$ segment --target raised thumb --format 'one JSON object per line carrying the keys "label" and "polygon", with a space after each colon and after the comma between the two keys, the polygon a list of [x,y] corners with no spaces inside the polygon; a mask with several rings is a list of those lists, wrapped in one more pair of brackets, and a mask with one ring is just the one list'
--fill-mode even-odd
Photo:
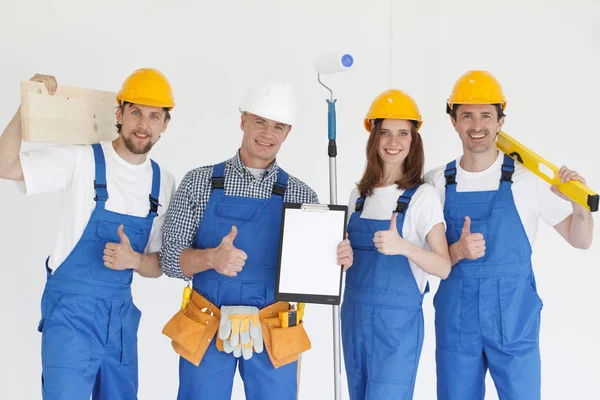
{"label": "raised thumb", "polygon": [[232,243],[235,238],[236,238],[238,231],[237,232],[237,227],[234,225],[233,225],[230,232],[227,236],[227,237]]}
{"label": "raised thumb", "polygon": [[120,238],[121,242],[121,244],[129,244],[129,240],[127,236],[124,232],[124,227],[122,223],[118,228],[118,234]]}
{"label": "raised thumb", "polygon": [[470,217],[466,216],[462,231],[463,234],[470,234],[471,232],[471,221]]}
{"label": "raised thumb", "polygon": [[390,227],[389,230],[396,231],[397,231],[397,213],[393,213],[390,223]]}

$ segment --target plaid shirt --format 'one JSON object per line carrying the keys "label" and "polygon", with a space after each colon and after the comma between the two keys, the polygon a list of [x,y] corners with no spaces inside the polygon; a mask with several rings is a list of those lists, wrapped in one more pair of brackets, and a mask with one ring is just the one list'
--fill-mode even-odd
{"label": "plaid shirt", "polygon": [[[179,263],[180,254],[186,249],[192,249],[203,214],[206,209],[212,190],[211,180],[214,166],[205,166],[193,170],[187,173],[179,186],[168,210],[163,231],[163,241],[160,256],[160,264],[165,274],[170,277],[186,279],[183,275]],[[226,161],[224,176],[225,181],[224,194],[231,196],[241,196],[257,198],[271,198],[272,189],[277,177],[277,165],[276,161],[269,166],[261,178],[256,179],[242,162],[238,151],[234,157]],[[284,198],[284,202],[301,203],[319,203],[318,197],[315,192],[307,185],[295,177],[290,175]]]}

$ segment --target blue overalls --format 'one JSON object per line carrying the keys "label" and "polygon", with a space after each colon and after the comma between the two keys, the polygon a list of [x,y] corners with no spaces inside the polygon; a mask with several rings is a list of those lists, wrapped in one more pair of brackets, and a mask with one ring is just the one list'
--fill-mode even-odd
{"label": "blue overalls", "polygon": [[449,278],[441,282],[434,299],[435,310],[438,399],[475,400],[484,398],[486,373],[489,368],[501,400],[540,400],[540,368],[539,333],[542,302],[537,294],[531,262],[531,247],[513,199],[512,188],[512,176],[514,172],[514,161],[505,155],[498,191],[456,192],[456,161],[449,163],[445,171],[446,183],[445,215],[448,243],[453,244],[459,240],[466,216],[471,217],[471,233],[483,233],[486,245],[485,256],[475,260],[463,259],[452,268]]}
{"label": "blue overalls", "polygon": [[[360,218],[365,198],[357,199],[356,210],[351,216],[348,226],[348,232],[354,255],[353,265],[347,272],[341,315],[342,341],[349,390],[350,400],[401,400],[412,399],[416,375],[424,337],[422,305],[423,298],[412,272],[407,258],[399,255],[390,256],[379,253],[373,241],[375,232],[389,229],[390,221]],[[397,229],[401,236],[408,204],[419,186],[406,190],[399,198],[397,204]],[[429,291],[428,285],[425,294]]]}
{"label": "blue overalls", "polygon": [[[274,185],[271,197],[264,199],[224,195],[225,179],[224,174],[225,162],[214,166],[212,180],[212,192],[197,233],[194,246],[199,249],[216,248],[235,224],[239,232],[232,245],[246,253],[248,257],[242,271],[235,277],[223,276],[213,269],[194,275],[192,288],[218,307],[225,305],[239,305],[254,306],[261,309],[275,302],[274,297],[283,201],[288,181],[288,174],[279,167],[277,181]],[[180,357],[180,383],[178,400],[223,400],[231,398],[233,381],[238,362],[241,377],[244,383],[246,400],[295,400],[297,391],[296,372],[296,362],[274,369],[266,351],[256,353],[248,360],[218,351],[214,338],[198,367]]]}
{"label": "blue overalls", "polygon": [[153,178],[149,203],[150,211],[147,217],[138,217],[111,212],[105,209],[108,193],[104,155],[100,144],[93,146],[95,161],[95,182],[90,182],[96,189],[96,206],[78,243],[53,275],[46,261],[47,281],[41,304],[42,316],[38,330],[42,332],[42,391],[44,400],[70,400],[89,399],[91,394],[94,400],[129,400],[137,398],[138,381],[137,352],[137,332],[141,314],[133,303],[130,287],[133,270],[115,271],[104,266],[103,253],[107,242],[121,243],[116,229],[122,224],[134,250],[142,253],[147,243],[157,210],[160,187],[160,168],[152,160]]}

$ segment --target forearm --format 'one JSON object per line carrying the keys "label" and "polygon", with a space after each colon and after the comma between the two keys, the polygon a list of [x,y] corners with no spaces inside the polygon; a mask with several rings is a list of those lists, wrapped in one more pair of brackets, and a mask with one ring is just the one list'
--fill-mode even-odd
{"label": "forearm", "polygon": [[429,251],[414,244],[411,242],[405,255],[410,260],[419,266],[422,270],[431,275],[444,279],[449,275],[451,266],[449,258],[433,251]]}
{"label": "forearm", "polygon": [[464,258],[461,253],[459,249],[458,242],[455,243],[449,246],[450,262],[452,267],[454,266],[460,261]]}
{"label": "forearm", "polygon": [[215,249],[186,249],[181,253],[179,263],[182,272],[184,276],[189,278],[196,274],[215,268],[214,253]]}
{"label": "forearm", "polygon": [[0,137],[0,177],[2,178],[16,180],[23,180],[23,175],[20,162],[19,155],[21,149],[22,137],[21,112],[20,106],[19,108],[10,122]]}
{"label": "forearm", "polygon": [[568,237],[568,242],[574,247],[582,249],[587,249],[592,245],[593,231],[593,218],[591,212],[582,208],[579,211],[576,207],[573,212]]}
{"label": "forearm", "polygon": [[148,255],[143,254],[139,254],[139,260],[137,264],[133,268],[138,274],[144,277],[153,278],[159,278],[162,274],[162,270],[160,266],[159,259],[159,253],[153,253]]}

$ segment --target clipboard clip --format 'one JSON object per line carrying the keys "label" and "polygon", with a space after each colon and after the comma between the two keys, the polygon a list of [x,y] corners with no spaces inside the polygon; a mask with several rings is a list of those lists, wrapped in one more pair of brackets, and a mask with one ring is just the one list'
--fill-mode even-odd
{"label": "clipboard clip", "polygon": [[301,206],[301,210],[303,211],[318,212],[327,212],[329,211],[329,207],[328,205],[318,204],[302,204]]}

